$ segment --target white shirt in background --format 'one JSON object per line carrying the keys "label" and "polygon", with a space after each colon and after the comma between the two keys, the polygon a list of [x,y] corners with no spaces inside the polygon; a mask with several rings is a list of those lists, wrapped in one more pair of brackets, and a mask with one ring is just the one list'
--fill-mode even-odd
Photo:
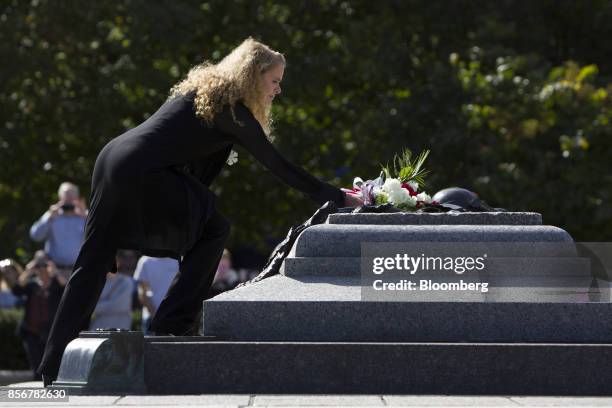
{"label": "white shirt in background", "polygon": [[[178,261],[172,258],[158,258],[146,256],[142,256],[138,261],[134,275],[134,279],[139,282],[144,282],[148,284],[153,293],[151,300],[156,311],[157,310],[166,293],[179,269],[179,265]],[[143,320],[150,317],[147,307],[143,307],[142,314]]]}

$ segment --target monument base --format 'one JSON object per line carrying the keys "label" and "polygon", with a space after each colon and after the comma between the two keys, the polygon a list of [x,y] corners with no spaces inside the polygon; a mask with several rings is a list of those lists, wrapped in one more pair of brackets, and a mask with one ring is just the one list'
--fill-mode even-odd
{"label": "monument base", "polygon": [[85,333],[67,347],[58,379],[51,387],[68,389],[69,395],[185,394],[436,394],[459,395],[563,395],[581,396],[612,395],[612,368],[604,362],[612,360],[612,344],[516,343],[391,342],[274,342],[222,341],[208,337],[144,337],[138,332]]}
{"label": "monument base", "polygon": [[[203,302],[203,333],[209,337],[144,337],[138,332],[85,333],[67,347],[56,386],[83,394],[206,394],[210,393],[281,394],[431,394],[480,395],[612,395],[612,367],[605,363],[612,360],[612,325],[609,320],[612,304],[606,300],[610,293],[593,293],[591,261],[580,256],[570,235],[558,227],[541,225],[541,215],[533,213],[396,214],[332,214],[325,224],[313,225],[300,233],[279,270],[280,274],[256,281]],[[432,288],[375,293],[373,258],[382,259],[390,254],[430,257],[488,256],[485,268],[458,276],[455,272],[421,270],[418,276],[397,274],[396,279],[431,279],[443,284],[459,282],[466,285],[443,290]],[[487,283],[487,291],[470,289],[469,285]],[[601,302],[590,301],[597,294]]]}

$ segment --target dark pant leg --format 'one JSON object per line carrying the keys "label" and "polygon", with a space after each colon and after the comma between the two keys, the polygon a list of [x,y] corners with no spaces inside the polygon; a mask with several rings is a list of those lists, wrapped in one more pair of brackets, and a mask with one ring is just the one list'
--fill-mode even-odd
{"label": "dark pant leg", "polygon": [[82,245],[72,274],[65,288],[50,331],[41,364],[38,369],[39,373],[47,375],[52,378],[56,378],[58,373],[63,353],[68,343],[78,337],[79,331],[86,330],[89,319],[95,307],[106,280],[106,275],[115,260],[116,249],[105,246],[104,241],[92,235]]}
{"label": "dark pant leg", "polygon": [[196,323],[202,308],[202,302],[206,298],[214,277],[223,252],[224,246],[230,230],[230,224],[216,209],[203,228],[203,233],[201,238],[190,251],[186,253],[181,262],[179,270],[165,297],[161,303],[150,325],[151,331],[181,335],[190,332]]}
{"label": "dark pant leg", "polygon": [[35,380],[39,380],[41,379],[40,375],[35,372],[40,363],[43,353],[45,345],[45,341],[40,336],[27,332],[22,335],[23,344],[30,366],[33,371]]}

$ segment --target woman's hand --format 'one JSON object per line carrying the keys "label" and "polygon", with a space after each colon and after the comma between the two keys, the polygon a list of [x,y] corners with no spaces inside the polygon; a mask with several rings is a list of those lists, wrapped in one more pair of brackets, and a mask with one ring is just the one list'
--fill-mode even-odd
{"label": "woman's hand", "polygon": [[345,193],[345,206],[348,207],[355,207],[363,205],[363,199],[359,196],[353,194],[347,193]]}

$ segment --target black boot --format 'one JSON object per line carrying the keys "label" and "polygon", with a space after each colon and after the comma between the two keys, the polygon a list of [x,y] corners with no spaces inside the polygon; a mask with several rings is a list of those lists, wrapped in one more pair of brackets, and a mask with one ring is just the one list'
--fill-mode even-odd
{"label": "black boot", "polygon": [[53,378],[48,375],[42,374],[42,376],[43,384],[45,388],[51,385],[53,381],[57,380],[55,379],[57,378]]}

